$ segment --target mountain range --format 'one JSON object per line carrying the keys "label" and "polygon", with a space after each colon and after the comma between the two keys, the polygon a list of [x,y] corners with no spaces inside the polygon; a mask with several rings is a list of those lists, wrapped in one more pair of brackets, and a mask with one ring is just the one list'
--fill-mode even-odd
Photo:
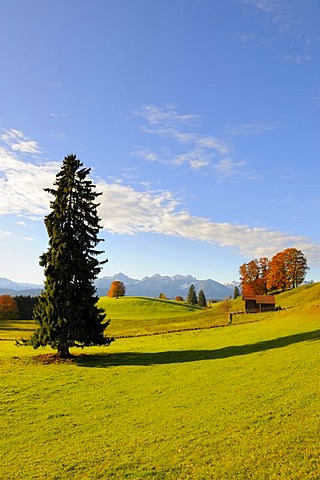
{"label": "mountain range", "polygon": [[20,283],[14,282],[4,277],[0,277],[0,296],[5,294],[14,296],[15,295],[32,296],[36,296],[40,293],[44,286],[38,284]]}
{"label": "mountain range", "polygon": [[[191,283],[195,286],[196,291],[203,290],[207,299],[223,299],[233,294],[234,288],[239,285],[236,281],[228,284],[222,284],[211,279],[199,280],[190,275],[161,276],[160,274],[156,274],[150,277],[146,276],[140,280],[131,278],[122,273],[119,273],[115,275],[102,277],[97,279],[95,284],[98,296],[106,296],[112,282],[116,280],[123,282],[126,288],[126,295],[131,296],[140,296],[159,297],[159,293],[164,293],[167,298],[173,299],[179,295],[186,299]],[[24,295],[37,296],[43,288],[42,285],[23,283],[17,283],[5,278],[0,278],[0,295],[6,294],[13,295]]]}

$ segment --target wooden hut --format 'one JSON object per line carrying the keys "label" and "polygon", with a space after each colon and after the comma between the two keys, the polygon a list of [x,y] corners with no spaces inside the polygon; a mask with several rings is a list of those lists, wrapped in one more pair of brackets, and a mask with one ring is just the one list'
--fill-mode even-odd
{"label": "wooden hut", "polygon": [[246,296],[244,297],[245,303],[245,312],[248,313],[257,313],[273,311],[275,310],[275,297],[272,295],[253,295],[251,296]]}

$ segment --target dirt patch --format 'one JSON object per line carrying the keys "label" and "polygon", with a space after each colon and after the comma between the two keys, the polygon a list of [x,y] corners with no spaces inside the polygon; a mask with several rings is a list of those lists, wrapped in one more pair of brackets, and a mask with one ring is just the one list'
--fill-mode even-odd
{"label": "dirt patch", "polygon": [[45,364],[53,364],[61,363],[63,364],[67,363],[72,363],[78,358],[75,356],[71,356],[67,358],[61,358],[56,354],[43,354],[35,357],[34,358],[38,363]]}

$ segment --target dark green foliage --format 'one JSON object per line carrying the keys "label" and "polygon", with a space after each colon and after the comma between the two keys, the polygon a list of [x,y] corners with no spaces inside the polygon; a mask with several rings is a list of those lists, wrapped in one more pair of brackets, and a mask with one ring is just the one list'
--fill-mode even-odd
{"label": "dark green foliage", "polygon": [[19,319],[23,320],[27,320],[32,319],[33,313],[34,308],[38,301],[38,297],[25,296],[19,295],[21,296],[15,296],[14,298],[17,304],[19,312]]}
{"label": "dark green foliage", "polygon": [[90,168],[82,168],[83,164],[73,154],[64,158],[61,170],[56,176],[55,189],[44,189],[55,197],[51,203],[51,212],[45,218],[45,224],[49,238],[49,248],[40,258],[40,265],[45,268],[45,282],[44,289],[34,310],[34,317],[39,327],[30,339],[30,343],[36,348],[47,345],[57,350],[60,357],[69,357],[69,347],[74,346],[108,345],[114,339],[105,337],[103,333],[109,322],[103,323],[105,316],[105,312],[97,307],[97,299],[94,281],[101,270],[101,263],[97,258],[97,254],[104,253],[94,249],[101,240],[97,236],[100,229],[96,199],[100,194],[94,191],[95,186],[87,177],[90,172]]}
{"label": "dark green foliage", "polygon": [[233,295],[233,299],[235,299],[239,297],[240,295],[240,291],[238,287],[239,286],[235,286]]}
{"label": "dark green foliage", "polygon": [[190,286],[187,298],[187,302],[193,305],[196,305],[198,302],[195,288],[193,284],[190,285],[192,286]]}
{"label": "dark green foliage", "polygon": [[207,304],[205,295],[203,290],[202,289],[199,291],[198,298],[198,304],[199,306],[204,308],[207,307]]}

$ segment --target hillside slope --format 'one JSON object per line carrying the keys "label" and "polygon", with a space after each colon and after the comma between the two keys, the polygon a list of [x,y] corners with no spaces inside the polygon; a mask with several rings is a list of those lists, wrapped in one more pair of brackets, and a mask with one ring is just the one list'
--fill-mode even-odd
{"label": "hillside slope", "polygon": [[[0,350],[0,375],[6,381],[0,390],[1,418],[4,433],[0,439],[3,460],[0,464],[0,478],[16,480],[35,480],[35,466],[39,466],[37,478],[68,480],[89,479],[175,480],[179,479],[200,480],[272,480],[303,480],[320,478],[319,401],[320,316],[312,314],[317,303],[298,304],[302,290],[279,295],[280,302],[290,301],[292,307],[272,314],[242,315],[256,319],[253,323],[220,328],[138,338],[119,339],[108,347],[97,347],[71,350],[77,356],[72,360],[56,363],[45,357],[53,351],[49,348],[34,351],[31,347],[18,348],[11,342],[3,341]],[[316,287],[305,290],[313,300],[316,295]],[[185,317],[195,321],[202,317],[201,313]],[[218,303],[210,312],[219,311]]]}
{"label": "hillside slope", "polygon": [[124,296],[124,297],[115,298],[103,297],[99,299],[99,306],[104,308],[109,318],[126,319],[171,318],[198,314],[204,311],[199,307],[191,305],[184,302],[179,302],[147,297],[134,297]]}
{"label": "hillside slope", "polygon": [[293,307],[304,306],[308,305],[311,306],[320,301],[320,282],[317,283],[307,284],[291,290],[281,293],[276,296],[276,303],[282,307]]}

